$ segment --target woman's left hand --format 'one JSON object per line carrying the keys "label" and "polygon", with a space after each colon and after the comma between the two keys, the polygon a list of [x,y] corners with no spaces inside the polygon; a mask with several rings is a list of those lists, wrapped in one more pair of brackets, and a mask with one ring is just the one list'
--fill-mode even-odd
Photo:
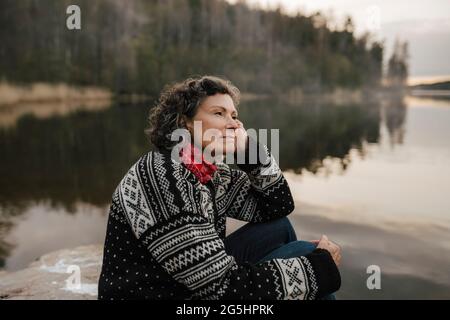
{"label": "woman's left hand", "polygon": [[236,151],[237,153],[244,152],[246,151],[248,143],[248,136],[247,132],[244,127],[243,123],[239,120],[234,120],[238,123],[238,127],[239,128],[235,129],[235,141]]}
{"label": "woman's left hand", "polygon": [[331,255],[336,265],[339,266],[341,261],[341,249],[339,245],[338,245],[334,242],[328,239],[327,235],[323,235],[320,240],[310,240],[311,243],[315,244],[317,248],[320,248],[325,249],[330,252]]}

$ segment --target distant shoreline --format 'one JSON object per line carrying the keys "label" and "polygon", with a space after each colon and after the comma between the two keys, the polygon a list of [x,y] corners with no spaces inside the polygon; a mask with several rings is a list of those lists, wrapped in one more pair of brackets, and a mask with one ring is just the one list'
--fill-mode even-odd
{"label": "distant shoreline", "polygon": [[[154,96],[138,94],[116,94],[105,88],[90,86],[75,86],[63,83],[37,83],[26,85],[13,84],[5,81],[0,81],[0,109],[9,109],[17,106],[45,104],[71,105],[89,105],[94,104],[109,105],[114,101],[121,103],[139,103],[153,101]],[[401,90],[393,90],[388,87],[351,89],[338,87],[331,91],[319,90],[316,92],[305,91],[300,87],[294,88],[285,93],[280,95],[281,99],[288,103],[299,103],[313,99],[332,102],[338,104],[361,103],[379,95],[377,93],[387,94],[388,93],[409,94],[415,96],[420,96],[442,98],[450,97],[450,91],[445,86],[442,91],[434,89],[441,89],[442,85],[446,86],[446,82],[441,83],[427,84],[405,87]],[[259,94],[248,92],[241,92],[241,101],[248,101],[271,98],[269,94]],[[52,109],[73,109],[71,108],[61,108],[55,107]]]}
{"label": "distant shoreline", "polygon": [[408,87],[410,95],[418,97],[422,97],[443,98],[450,98],[450,81],[443,81],[439,82],[429,83],[420,84]]}
{"label": "distant shoreline", "polygon": [[440,76],[417,76],[409,77],[407,81],[408,85],[408,86],[413,87],[411,86],[426,85],[438,83],[450,81],[450,75],[442,75]]}
{"label": "distant shoreline", "polygon": [[450,98],[450,90],[428,90],[418,89],[414,89],[410,91],[410,93],[411,95],[417,97],[431,97],[442,98],[446,97]]}
{"label": "distant shoreline", "polygon": [[[58,103],[73,104],[99,102],[110,102],[114,100],[121,102],[125,102],[136,103],[150,101],[155,98],[149,95],[133,94],[116,94],[109,90],[109,89],[91,86],[83,87],[60,83],[55,84],[49,83],[35,83],[27,85],[22,85],[14,84],[3,81],[0,84],[0,108],[10,107],[16,105],[27,103],[37,104],[42,103]],[[300,102],[305,99],[314,98],[319,98],[322,100],[333,100],[339,103],[353,103],[362,101],[368,90],[361,88],[352,90],[344,88],[337,88],[331,91],[305,92],[302,88],[298,87],[290,90],[280,96],[288,102]],[[241,100],[246,101],[270,98],[269,94],[259,94],[248,92],[241,92]]]}
{"label": "distant shoreline", "polygon": [[74,86],[62,83],[50,84],[52,83],[36,83],[28,85],[17,85],[2,81],[0,84],[0,107],[14,105],[24,103],[37,103],[58,102],[101,101],[107,101],[112,99],[113,95],[110,90],[103,88],[90,86],[86,87]]}

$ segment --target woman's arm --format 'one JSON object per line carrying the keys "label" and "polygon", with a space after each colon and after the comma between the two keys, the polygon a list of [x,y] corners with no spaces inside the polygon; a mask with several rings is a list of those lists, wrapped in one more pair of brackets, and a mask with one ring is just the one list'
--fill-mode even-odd
{"label": "woman's arm", "polygon": [[150,153],[139,160],[122,181],[117,190],[122,209],[135,235],[149,251],[154,258],[172,278],[185,286],[191,293],[192,299],[313,299],[336,291],[340,285],[339,273],[329,253],[325,250],[319,249],[307,256],[288,259],[276,259],[254,265],[248,264],[238,265],[233,257],[226,253],[223,241],[218,235],[214,225],[214,218],[202,209],[200,190],[194,183],[198,183],[182,166],[162,157]]}
{"label": "woman's arm", "polygon": [[143,235],[141,239],[154,258],[173,279],[186,286],[192,295],[191,299],[242,299],[246,300],[259,299],[289,299],[302,300],[319,298],[338,290],[340,286],[340,280],[339,273],[328,251],[321,249],[317,249],[312,253],[301,257],[285,259],[276,259],[256,264],[243,263],[238,265],[233,256],[227,254],[223,242],[218,236],[213,224],[206,218],[194,213],[183,212],[183,213],[148,229]]}
{"label": "woman's arm", "polygon": [[258,149],[256,154],[260,154],[259,149],[262,151],[255,164],[249,164],[249,150],[246,151],[246,164],[237,164],[241,170],[230,169],[231,182],[224,201],[226,209],[225,211],[227,216],[240,220],[251,222],[260,222],[267,221],[286,216],[294,210],[294,201],[289,186],[282,173],[275,159],[264,145],[258,144],[253,140],[249,139],[249,147],[256,146]]}

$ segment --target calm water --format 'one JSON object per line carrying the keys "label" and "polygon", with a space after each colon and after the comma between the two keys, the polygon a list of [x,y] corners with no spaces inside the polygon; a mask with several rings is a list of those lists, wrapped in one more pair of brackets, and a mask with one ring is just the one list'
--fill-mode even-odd
{"label": "calm water", "polygon": [[[309,101],[299,105],[292,105],[275,99],[244,102],[240,108],[241,117],[248,128],[280,128],[280,162],[297,202],[296,211],[290,216],[300,239],[317,239],[324,233],[343,247],[343,284],[339,298],[450,298],[450,142],[450,100],[431,100],[404,98],[357,105],[338,106]],[[111,194],[125,172],[149,147],[143,134],[148,110],[145,105],[100,105],[68,106],[47,104],[18,106],[0,111],[0,266],[8,270],[16,270],[24,267],[41,255],[53,250],[87,244],[103,242],[108,208]],[[381,290],[368,290],[366,286],[366,269],[370,264],[381,267]]]}

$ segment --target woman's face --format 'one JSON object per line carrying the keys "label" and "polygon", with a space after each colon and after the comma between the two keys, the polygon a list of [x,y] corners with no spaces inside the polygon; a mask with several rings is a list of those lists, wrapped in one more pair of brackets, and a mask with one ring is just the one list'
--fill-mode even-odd
{"label": "woman's face", "polygon": [[194,117],[186,121],[186,125],[192,136],[196,138],[195,142],[201,142],[202,150],[212,143],[214,144],[207,148],[217,151],[220,149],[222,154],[235,151],[236,129],[244,127],[238,119],[238,113],[234,105],[232,98],[227,94],[216,94],[212,96],[208,96],[198,108]]}

